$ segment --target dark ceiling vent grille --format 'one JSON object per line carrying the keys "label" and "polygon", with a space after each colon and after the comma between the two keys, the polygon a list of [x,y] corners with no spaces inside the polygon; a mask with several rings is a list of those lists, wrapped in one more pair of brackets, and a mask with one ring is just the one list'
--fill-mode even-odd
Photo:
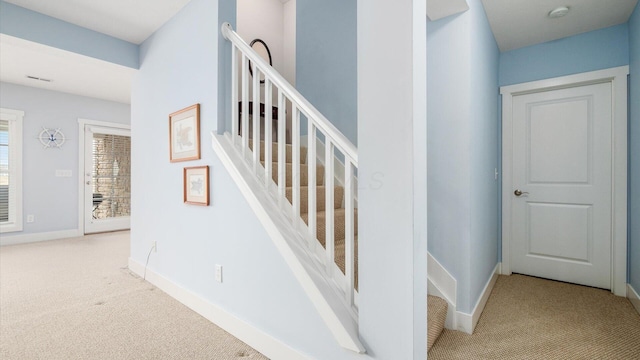
{"label": "dark ceiling vent grille", "polygon": [[52,80],[50,79],[43,78],[27,75],[25,76],[30,79],[35,80],[46,82],[52,82]]}

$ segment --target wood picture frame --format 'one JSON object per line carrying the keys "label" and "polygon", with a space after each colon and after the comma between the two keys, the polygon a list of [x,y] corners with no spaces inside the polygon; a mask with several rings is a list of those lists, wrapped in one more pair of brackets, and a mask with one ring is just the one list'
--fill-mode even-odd
{"label": "wood picture frame", "polygon": [[175,112],[169,115],[169,134],[170,162],[176,162],[200,159],[200,104],[195,104]]}
{"label": "wood picture frame", "polygon": [[185,167],[183,173],[183,195],[184,203],[197,205],[208,206],[209,204],[209,166],[205,165],[206,166]]}

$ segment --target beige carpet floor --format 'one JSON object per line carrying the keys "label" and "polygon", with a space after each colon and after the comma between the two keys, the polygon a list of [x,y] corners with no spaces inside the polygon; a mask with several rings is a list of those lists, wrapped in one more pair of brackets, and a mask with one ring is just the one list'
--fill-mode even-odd
{"label": "beige carpet floor", "polygon": [[640,317],[627,299],[614,296],[608,291],[520,275],[499,277],[473,335],[469,335],[455,331],[445,330],[428,354],[429,360],[448,359],[496,359],[577,360],[581,359],[598,360],[640,360]]}
{"label": "beige carpet floor", "polygon": [[87,236],[79,238],[5,247],[0,248],[0,360],[56,359],[222,359],[267,359],[258,352],[132,273],[127,268],[129,252],[129,233],[125,232]]}

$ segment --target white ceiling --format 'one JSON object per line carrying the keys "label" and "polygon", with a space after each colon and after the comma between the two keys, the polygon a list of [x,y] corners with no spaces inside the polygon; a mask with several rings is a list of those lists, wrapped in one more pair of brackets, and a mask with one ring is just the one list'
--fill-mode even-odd
{"label": "white ceiling", "polygon": [[185,6],[191,0],[47,0],[4,0],[7,2],[83,27],[99,32],[136,44],[141,43]]}
{"label": "white ceiling", "polygon": [[[500,50],[505,51],[562,38],[627,22],[639,0],[482,0],[489,21]],[[566,17],[552,19],[547,17],[548,12],[560,6],[567,6],[570,10]]]}
{"label": "white ceiling", "polygon": [[[126,103],[130,103],[130,86],[135,70],[62,50],[8,36],[0,35],[0,80],[8,82]],[[501,51],[505,51],[561,38],[626,22],[633,11],[638,0],[482,0],[489,21]],[[141,43],[186,5],[191,0],[57,0],[53,1],[33,0],[4,0],[16,5],[137,44]],[[568,6],[572,9],[566,17],[557,19],[546,18],[549,11],[559,6]],[[27,79],[26,75],[52,79],[51,83]]]}
{"label": "white ceiling", "polygon": [[[103,99],[130,104],[131,82],[136,70],[67,51],[1,34],[0,39],[0,80],[6,82]],[[4,0],[10,3],[86,28],[99,32],[136,44],[140,44],[184,7],[191,0],[57,0],[53,1],[33,0]],[[27,75],[54,80],[50,83],[29,79]]]}
{"label": "white ceiling", "polygon": [[[130,103],[131,85],[132,78],[137,70],[119,65],[48,46],[2,34],[0,34],[0,80],[11,83],[97,98],[124,103]],[[52,80],[52,82],[45,82],[27,78],[27,75]]]}

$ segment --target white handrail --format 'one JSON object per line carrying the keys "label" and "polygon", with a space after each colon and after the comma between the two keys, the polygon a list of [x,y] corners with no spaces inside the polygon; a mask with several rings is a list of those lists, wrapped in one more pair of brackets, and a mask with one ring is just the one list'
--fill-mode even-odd
{"label": "white handrail", "polygon": [[270,65],[249,46],[238,34],[234,32],[230,24],[226,21],[221,27],[221,31],[224,38],[230,41],[246,55],[260,70],[260,72],[265,74],[277,88],[281,89],[286,96],[306,115],[314,119],[315,126],[325,134],[346,157],[350,158],[351,162],[357,167],[358,162],[357,154],[357,150],[354,144],[347,138],[307,100],[277,72],[272,69]]}

